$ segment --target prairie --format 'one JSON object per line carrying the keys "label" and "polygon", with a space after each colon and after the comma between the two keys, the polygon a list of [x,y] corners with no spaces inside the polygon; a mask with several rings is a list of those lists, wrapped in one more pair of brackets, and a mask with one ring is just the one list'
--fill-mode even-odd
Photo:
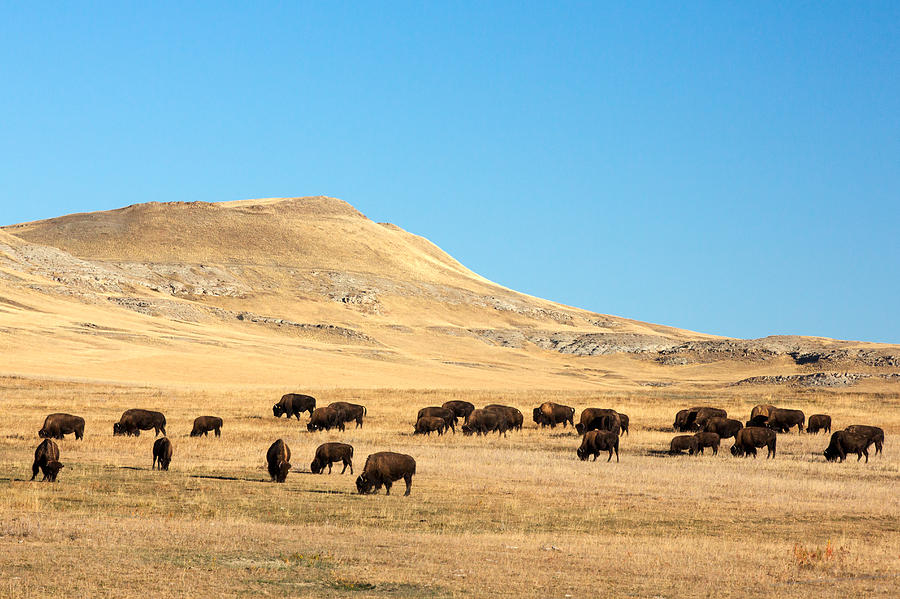
{"label": "prairie", "polygon": [[[779,391],[777,395],[745,390],[674,392],[505,391],[246,387],[136,386],[11,377],[0,379],[4,409],[0,441],[0,596],[178,597],[305,596],[404,597],[518,596],[563,597],[798,597],[895,596],[900,577],[900,464],[893,440],[900,431],[900,401],[895,394]],[[826,463],[822,454],[828,435],[779,434],[776,460],[732,458],[725,439],[718,456],[666,456],[674,412],[697,403],[721,406],[742,421],[760,401],[832,415],[835,430],[858,422],[882,426],[887,434],[884,453],[865,462]],[[611,407],[631,416],[631,432],[621,438],[619,461],[580,462],[574,454],[581,440],[571,428],[538,429],[531,420],[531,408],[546,400],[583,407]],[[408,453],[418,461],[411,497],[403,497],[401,480],[390,495],[356,495],[353,475],[312,475],[308,469],[317,445],[333,439],[354,445],[354,473],[359,473],[369,452],[388,450]],[[515,405],[526,415],[525,430],[504,437],[412,436],[416,410],[452,399]],[[309,391],[322,405],[341,399],[365,404],[369,412],[363,428],[308,434],[305,421],[274,419],[270,406],[286,391]],[[83,442],[70,437],[58,442],[65,467],[56,484],[27,482],[43,416],[56,410],[78,414],[88,421]],[[141,407],[164,411],[175,452],[169,472],[150,471],[153,431],[136,438],[112,436],[112,425],[126,408]],[[268,482],[264,451],[279,437],[291,447],[293,469],[283,485]],[[221,438],[188,438],[194,416],[218,415],[225,419]]]}

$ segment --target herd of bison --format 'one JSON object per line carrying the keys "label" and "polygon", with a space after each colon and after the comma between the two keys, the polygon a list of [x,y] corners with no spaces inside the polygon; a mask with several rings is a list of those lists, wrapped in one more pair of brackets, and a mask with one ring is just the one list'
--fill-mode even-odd
{"label": "herd of bison", "polygon": [[[694,407],[678,411],[673,424],[675,431],[689,434],[674,436],[667,453],[701,455],[707,447],[716,455],[722,439],[734,438],[731,455],[756,457],[758,448],[767,447],[767,458],[775,458],[777,433],[786,433],[795,425],[801,434],[806,424],[808,433],[831,432],[831,416],[816,413],[807,419],[802,411],[766,405],[754,407],[746,424],[728,417],[725,410],[711,407]],[[619,436],[628,433],[630,421],[626,414],[609,409],[585,408],[578,423],[574,422],[575,408],[547,401],[533,410],[533,420],[540,428],[572,425],[583,439],[575,454],[582,460],[595,459],[604,451],[619,460]],[[457,400],[418,410],[413,434],[456,432],[458,423],[464,435],[487,435],[493,432],[502,435],[523,429],[523,413],[515,407],[493,404],[477,410],[471,402]],[[367,413],[365,406],[344,402],[335,402],[317,409],[315,397],[290,392],[272,407],[274,417],[300,418],[301,413],[309,413],[307,431],[344,430],[347,423],[353,422],[361,428]],[[45,481],[53,482],[62,468],[58,446],[53,440],[74,433],[76,439],[83,439],[85,420],[78,416],[59,413],[48,415],[38,434],[43,440],[35,450],[31,481],[42,471]],[[408,496],[416,469],[416,461],[409,455],[386,451],[369,455],[355,485],[360,494],[377,492],[383,485],[389,495],[392,483],[404,479]],[[168,470],[173,454],[173,446],[166,434],[166,418],[161,412],[129,408],[113,426],[113,435],[139,436],[142,430],[154,430],[158,438],[152,448],[152,469]],[[856,453],[858,462],[864,455],[868,463],[868,448],[874,444],[876,455],[882,451],[884,436],[882,428],[866,425],[851,425],[832,434],[823,456],[829,461],[844,461],[847,455]],[[310,466],[311,472],[318,474],[338,463],[353,474],[353,447],[348,444],[331,442],[318,446]],[[281,438],[269,447],[266,456],[267,468],[272,481],[284,482],[291,467],[291,450]],[[224,420],[214,416],[200,416],[194,420],[191,436],[220,435]]]}

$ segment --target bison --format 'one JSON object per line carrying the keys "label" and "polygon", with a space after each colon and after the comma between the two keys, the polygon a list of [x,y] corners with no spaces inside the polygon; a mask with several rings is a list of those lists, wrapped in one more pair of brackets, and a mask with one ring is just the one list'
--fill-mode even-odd
{"label": "bison", "polygon": [[766,419],[768,418],[772,410],[778,409],[775,406],[767,404],[760,404],[753,407],[751,411],[750,420],[753,421],[755,417],[761,416]]}
{"label": "bison", "polygon": [[353,474],[352,458],[354,449],[350,444],[332,442],[323,444],[318,447],[310,467],[312,473],[317,474],[324,472],[324,468],[327,464],[329,474],[331,474],[332,468],[332,463],[340,461],[343,463],[342,475],[349,466],[351,475]]}
{"label": "bison", "polygon": [[879,427],[864,425],[852,425],[845,428],[845,431],[862,435],[870,439],[872,443],[874,443],[876,450],[875,455],[876,455],[882,452],[884,440],[884,431]]}
{"label": "bison", "polygon": [[55,413],[47,416],[42,427],[38,432],[38,437],[43,438],[63,439],[64,435],[74,433],[76,441],[82,439],[84,434],[85,420],[81,417],[63,413]]}
{"label": "bison", "polygon": [[746,427],[738,431],[735,437],[735,442],[730,451],[733,456],[747,456],[752,455],[755,459],[757,456],[757,448],[768,447],[767,458],[774,458],[776,453],[776,435],[774,431],[767,428],[759,427]]}
{"label": "bison", "polygon": [[417,420],[414,429],[414,434],[422,434],[429,435],[433,431],[437,432],[440,437],[448,427],[447,423],[444,419],[437,417],[423,416]]}
{"label": "bison", "polygon": [[710,447],[713,451],[713,455],[717,455],[720,444],[720,436],[714,432],[702,432],[694,434],[694,437],[697,441],[697,447],[700,454],[704,454],[704,447]]}
{"label": "bison", "polygon": [[619,415],[621,432],[624,434],[629,434],[629,427],[630,419],[628,415],[620,412],[617,414]]}
{"label": "bison", "polygon": [[457,419],[462,418],[464,423],[467,422],[470,415],[476,407],[470,402],[461,400],[452,400],[444,403],[442,407],[453,411]]}
{"label": "bison", "polygon": [[767,427],[778,432],[787,433],[792,426],[798,426],[798,434],[803,432],[806,419],[804,413],[800,410],[776,408],[770,411],[766,424]]}
{"label": "bison", "polygon": [[504,414],[496,411],[481,409],[476,409],[470,415],[467,423],[463,425],[462,430],[465,435],[471,435],[475,433],[480,436],[496,431],[500,435],[506,436],[509,425]]}
{"label": "bison", "polygon": [[365,406],[346,402],[333,402],[327,406],[333,408],[338,411],[340,417],[343,423],[354,421],[356,422],[356,428],[361,428],[363,425],[363,419],[367,412]]}
{"label": "bison", "polygon": [[128,409],[120,416],[120,421],[114,424],[113,432],[114,436],[118,435],[139,436],[141,430],[146,430],[155,429],[155,436],[161,434],[166,435],[166,420],[164,415],[159,412],[140,409]]}
{"label": "bison", "polygon": [[831,418],[829,415],[821,414],[814,414],[809,417],[807,427],[807,432],[811,434],[816,434],[820,431],[827,433],[831,432]]}
{"label": "bison", "polygon": [[828,447],[824,450],[824,455],[828,461],[844,461],[848,453],[856,453],[859,461],[864,454],[867,464],[868,460],[868,447],[874,442],[868,437],[858,433],[850,432],[844,430],[834,432],[831,437]]}
{"label": "bison", "polygon": [[727,413],[724,409],[699,406],[681,410],[677,413],[673,426],[675,430],[681,432],[696,431],[700,431],[708,420],[715,417],[727,418]]}
{"label": "bison", "polygon": [[582,435],[591,430],[606,430],[618,434],[621,429],[621,420],[618,413],[611,409],[593,408],[585,408],[580,415],[580,421],[575,427],[578,434]]}
{"label": "bison", "polygon": [[272,481],[280,483],[284,483],[291,466],[290,461],[291,453],[289,448],[282,439],[278,439],[270,447],[267,452],[266,458],[268,471]]}
{"label": "bison", "polygon": [[170,462],[173,454],[173,448],[170,441],[166,436],[155,440],[152,450],[153,460],[151,469],[155,468],[168,471]]}
{"label": "bison", "polygon": [[276,418],[280,418],[284,414],[289,419],[292,415],[299,421],[301,412],[307,411],[311,416],[316,407],[316,399],[308,395],[293,393],[289,393],[282,396],[279,402],[273,405],[273,413]]}
{"label": "bison", "polygon": [[552,428],[561,423],[565,429],[567,424],[574,424],[574,417],[575,409],[568,406],[551,402],[545,402],[533,410],[533,421],[543,427],[548,425]]}
{"label": "bison", "polygon": [[447,427],[455,434],[455,426],[457,421],[457,417],[454,411],[448,408],[432,406],[420,409],[417,415],[417,422],[423,418],[430,417],[434,417],[439,418],[445,421]]}
{"label": "bison", "polygon": [[767,427],[768,416],[766,415],[758,414],[751,417],[751,419],[746,422],[745,427]]}
{"label": "bison", "polygon": [[404,496],[410,495],[412,479],[416,472],[416,461],[409,455],[391,452],[378,452],[367,457],[363,472],[356,480],[357,489],[359,494],[376,493],[384,484],[386,491],[386,496],[390,494],[392,483],[402,478],[406,484],[406,489]]}
{"label": "bison", "polygon": [[714,417],[706,421],[703,432],[715,433],[719,435],[720,439],[730,438],[735,436],[739,430],[743,428],[743,424],[737,420],[718,417]]}
{"label": "bison", "polygon": [[307,424],[307,431],[312,432],[319,430],[324,430],[328,431],[332,428],[336,428],[341,431],[345,430],[344,422],[341,417],[341,413],[337,410],[331,407],[327,407],[318,408],[313,411],[311,415],[310,420]]}
{"label": "bison", "polygon": [[521,431],[524,421],[524,417],[521,411],[514,407],[496,404],[493,404],[485,406],[484,410],[489,410],[501,413],[505,416],[508,430],[516,430]]}
{"label": "bison", "polygon": [[698,440],[694,435],[680,435],[675,437],[671,440],[669,453],[673,455],[678,454],[685,450],[687,450],[690,456],[699,453]]}
{"label": "bison", "polygon": [[34,454],[34,461],[32,467],[32,473],[31,481],[35,480],[37,474],[40,469],[43,473],[43,477],[42,481],[55,482],[59,471],[64,467],[59,461],[59,450],[57,444],[53,441],[49,439],[44,439],[37,447]]}
{"label": "bison", "polygon": [[190,434],[190,437],[207,436],[209,431],[214,431],[216,437],[220,437],[221,433],[220,430],[223,424],[222,418],[211,416],[199,416],[194,421],[192,430]]}
{"label": "bison", "polygon": [[619,446],[619,435],[610,431],[592,430],[584,434],[581,446],[575,451],[580,460],[585,461],[592,455],[595,462],[601,451],[608,451],[609,455],[607,462],[610,462],[614,451],[618,462],[619,458],[618,450]]}

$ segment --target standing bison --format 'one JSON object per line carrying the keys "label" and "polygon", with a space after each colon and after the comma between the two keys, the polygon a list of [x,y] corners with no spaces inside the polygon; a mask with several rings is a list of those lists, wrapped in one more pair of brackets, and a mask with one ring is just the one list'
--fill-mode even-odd
{"label": "standing bison", "polygon": [[827,433],[831,432],[831,418],[829,415],[821,414],[814,414],[808,418],[807,432],[811,434],[816,434],[820,431]]}
{"label": "standing bison", "polygon": [[792,426],[798,426],[798,434],[803,432],[806,419],[804,413],[800,410],[776,408],[770,411],[766,424],[767,427],[778,432],[787,433]]}
{"label": "standing bison", "polygon": [[420,409],[417,415],[417,422],[424,418],[441,418],[446,424],[446,428],[449,428],[455,435],[455,426],[457,422],[457,417],[454,411],[448,408],[432,406]]}
{"label": "standing bison", "polygon": [[324,443],[317,448],[315,455],[310,467],[312,473],[317,474],[324,472],[324,468],[327,464],[328,470],[328,474],[331,474],[332,468],[332,464],[339,461],[343,463],[342,475],[349,466],[351,475],[353,474],[352,458],[353,456],[353,446],[343,443]]}
{"label": "standing bison", "polygon": [[585,408],[580,415],[580,421],[575,427],[578,434],[582,435],[592,430],[604,430],[619,434],[621,427],[621,420],[619,414],[613,410],[609,409],[595,408]]}
{"label": "standing bison", "polygon": [[467,423],[462,426],[462,431],[465,435],[469,436],[475,433],[479,436],[484,435],[495,431],[500,435],[506,436],[509,425],[504,414],[496,411],[481,409],[476,409],[470,415]]}
{"label": "standing bison", "polygon": [[290,460],[291,454],[290,449],[282,439],[278,439],[269,448],[266,456],[268,472],[273,482],[284,483],[286,479],[288,472],[291,468]]}
{"label": "standing bison", "polygon": [[506,420],[508,430],[516,430],[521,431],[524,423],[524,417],[521,411],[514,407],[496,404],[486,405],[484,409],[497,412],[503,414]]}
{"label": "standing bison", "polygon": [[404,496],[410,495],[412,479],[416,472],[416,461],[409,455],[391,452],[379,452],[369,455],[365,463],[363,472],[356,480],[357,489],[359,494],[376,493],[383,484],[386,490],[386,495],[390,494],[392,483],[403,478],[406,484],[406,489]]}
{"label": "standing bison", "polygon": [[592,462],[596,460],[601,451],[608,451],[609,455],[607,462],[610,462],[614,451],[618,462],[619,458],[618,450],[619,446],[619,435],[610,431],[592,430],[584,434],[581,446],[575,451],[580,460],[586,461],[589,456],[593,456]]}
{"label": "standing bison", "polygon": [[574,425],[574,417],[575,409],[568,406],[551,402],[545,402],[533,410],[533,418],[534,422],[542,427],[549,426],[553,428],[558,424],[562,424],[564,429],[568,423]]}
{"label": "standing bison", "polygon": [[735,436],[737,432],[743,428],[743,424],[737,420],[718,417],[714,417],[706,421],[703,432],[717,433],[721,439],[730,438]]}
{"label": "standing bison", "polygon": [[289,393],[282,396],[279,402],[273,405],[273,415],[278,418],[285,414],[288,419],[293,416],[299,421],[301,412],[308,412],[311,416],[316,407],[316,399],[308,395],[293,393]]}
{"label": "standing bison", "polygon": [[620,425],[622,434],[629,434],[629,429],[630,419],[628,415],[620,412],[618,414],[620,421]]}
{"label": "standing bison", "polygon": [[442,407],[453,411],[457,419],[463,419],[463,423],[467,422],[470,415],[476,407],[470,402],[461,400],[452,400],[444,403]]}
{"label": "standing bison", "polygon": [[727,413],[724,409],[699,406],[681,410],[677,413],[672,427],[678,432],[701,431],[708,420],[716,417],[727,418]]}
{"label": "standing bison", "polygon": [[128,409],[120,416],[120,421],[114,424],[113,432],[114,436],[118,435],[139,436],[141,430],[147,430],[154,429],[157,436],[161,432],[165,437],[166,433],[165,427],[166,423],[165,416],[159,412],[140,409]]}
{"label": "standing bison", "polygon": [[440,437],[448,427],[446,422],[443,418],[424,416],[417,420],[414,429],[414,434],[418,435],[419,434],[430,435],[431,432],[437,432]]}
{"label": "standing bison", "polygon": [[156,469],[168,471],[173,454],[173,448],[170,441],[167,437],[163,437],[156,440],[152,449],[153,460],[151,469],[157,468]]}
{"label": "standing bison", "polygon": [[221,433],[220,430],[223,424],[222,418],[211,416],[200,416],[195,419],[193,425],[190,435],[192,437],[207,436],[209,432],[213,431],[216,437],[220,437]]}
{"label": "standing bison", "polygon": [[755,459],[757,456],[757,448],[766,447],[768,448],[767,458],[775,458],[776,450],[776,435],[774,431],[767,428],[759,427],[745,427],[739,431],[735,436],[735,442],[730,451],[735,457],[752,455]]}
{"label": "standing bison", "polygon": [[55,482],[59,471],[64,467],[59,461],[59,450],[57,444],[53,441],[49,439],[45,439],[37,447],[34,454],[34,461],[32,467],[32,474],[31,481],[35,480],[37,474],[39,470],[44,474],[42,481]]}
{"label": "standing bison", "polygon": [[695,434],[694,437],[697,442],[697,448],[700,454],[704,454],[704,448],[709,447],[713,450],[713,455],[717,455],[720,444],[720,437],[717,433],[711,432],[701,432]]}
{"label": "standing bison", "polygon": [[356,422],[356,428],[362,428],[363,424],[363,419],[367,412],[365,406],[346,402],[333,402],[328,406],[338,411],[339,417],[343,423],[354,421]]}
{"label": "standing bison", "polygon": [[690,455],[699,454],[698,441],[694,435],[681,435],[673,438],[670,443],[669,453],[673,455],[679,454],[683,451],[687,450]]}
{"label": "standing bison", "polygon": [[869,438],[860,434],[844,430],[834,432],[831,437],[829,445],[824,451],[824,455],[828,461],[844,461],[848,453],[856,453],[859,461],[864,454],[867,464],[868,460],[868,447],[874,442]]}
{"label": "standing bison", "polygon": [[751,421],[760,416],[761,416],[765,419],[767,419],[773,410],[777,409],[775,406],[767,404],[759,404],[754,407],[751,411],[750,419]]}
{"label": "standing bison", "polygon": [[852,425],[845,428],[845,431],[861,435],[868,438],[875,445],[876,451],[876,455],[882,452],[884,440],[884,431],[880,427],[864,425]]}
{"label": "standing bison", "polygon": [[344,422],[341,418],[341,413],[337,410],[331,407],[327,407],[318,408],[313,411],[311,415],[310,420],[307,424],[307,431],[312,432],[322,430],[328,431],[332,428],[336,428],[341,431],[345,430]]}
{"label": "standing bison", "polygon": [[82,439],[84,434],[85,420],[81,417],[63,413],[55,413],[47,416],[42,427],[38,432],[38,437],[46,439],[63,439],[64,435],[74,433],[76,441]]}

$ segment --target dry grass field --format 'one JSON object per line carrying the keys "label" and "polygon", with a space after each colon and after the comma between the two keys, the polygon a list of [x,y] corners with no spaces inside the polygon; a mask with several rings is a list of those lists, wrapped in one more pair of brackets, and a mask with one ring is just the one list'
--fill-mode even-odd
{"label": "dry grass field", "polygon": [[[237,388],[203,391],[187,387],[160,388],[76,383],[9,377],[0,380],[3,411],[0,434],[0,597],[239,597],[447,597],[507,595],[545,597],[895,597],[900,580],[900,467],[895,439],[900,432],[900,402],[895,394],[822,392],[772,396],[746,391],[710,395],[667,392],[604,394],[576,391],[503,392],[313,389],[321,405],[338,400],[358,401],[369,408],[364,429],[307,434],[304,421],[274,419],[270,407],[285,388]],[[881,425],[887,437],[884,453],[866,463],[827,464],[821,454],[828,437],[793,433],[779,436],[776,460],[732,458],[727,439],[718,455],[670,457],[656,452],[667,448],[676,409],[701,403],[720,405],[742,420],[761,401],[832,415],[836,429],[858,422]],[[611,407],[631,415],[631,434],[621,438],[621,462],[579,462],[574,453],[580,441],[571,428],[538,430],[530,420],[531,408],[546,399],[577,407]],[[410,497],[402,497],[402,480],[391,495],[357,496],[351,474],[312,475],[308,468],[316,446],[330,439],[352,443],[357,474],[371,451],[392,450],[412,454],[419,465]],[[455,398],[515,405],[526,414],[526,429],[503,438],[411,435],[416,409]],[[79,414],[87,420],[85,439],[58,441],[65,467],[56,484],[27,481],[43,417],[56,410]],[[170,472],[150,471],[152,432],[136,438],[112,437],[112,423],[130,406],[164,411],[175,450]],[[279,437],[291,447],[294,470],[283,485],[268,482],[264,451]],[[222,438],[188,438],[194,416],[219,415],[225,419]]]}

